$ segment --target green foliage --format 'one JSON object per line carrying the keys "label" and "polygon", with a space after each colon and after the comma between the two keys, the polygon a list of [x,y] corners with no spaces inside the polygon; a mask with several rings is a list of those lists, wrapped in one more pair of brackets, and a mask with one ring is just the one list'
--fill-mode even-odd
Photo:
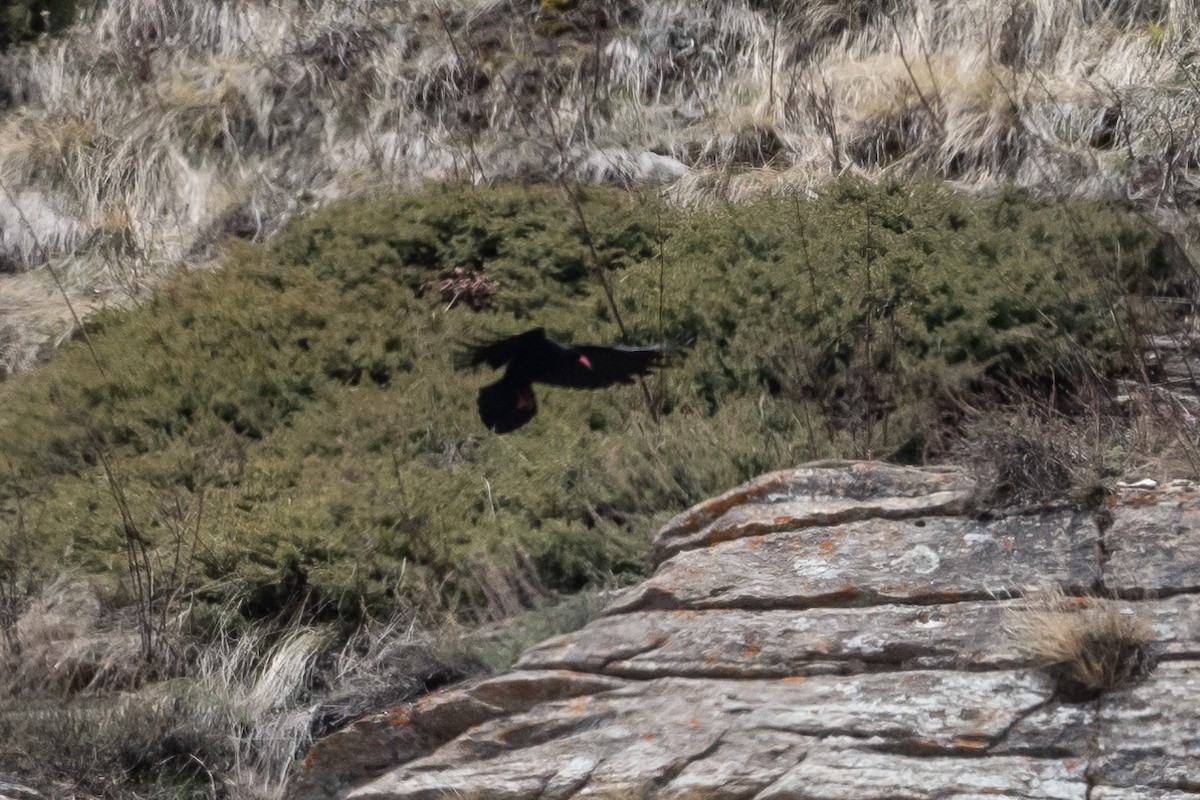
{"label": "green foliage", "polygon": [[[105,313],[88,324],[87,341],[68,345],[51,364],[0,386],[0,513],[0,536],[15,536],[17,516],[44,575],[67,565],[118,575],[125,565],[121,521],[100,457],[110,462],[140,533],[158,547],[163,572],[183,553],[198,560],[197,598],[217,605],[235,601],[248,617],[299,610],[336,619],[388,613],[397,603],[433,612],[480,609],[531,584],[569,591],[599,579],[639,574],[648,535],[671,513],[762,472],[825,456],[866,457],[938,447],[956,401],[1003,385],[1058,386],[1124,369],[1130,291],[1170,287],[1156,234],[1121,213],[1096,205],[1044,208],[1017,192],[975,205],[926,185],[872,185],[845,179],[816,201],[780,199],[686,215],[654,201],[606,190],[583,190],[581,205],[632,340],[685,343],[689,352],[647,385],[662,413],[656,424],[637,386],[592,393],[543,388],[538,418],[503,438],[485,431],[475,413],[475,392],[494,376],[453,370],[456,343],[544,325],[552,336],[579,341],[615,341],[618,335],[573,215],[559,194],[546,188],[446,188],[347,204],[293,225],[273,246],[235,246],[223,271],[183,276],[135,311]],[[500,283],[491,310],[478,314],[442,299],[435,282],[457,265],[480,270]]]}
{"label": "green foliage", "polygon": [[70,26],[75,20],[82,4],[77,0],[0,0],[0,51],[10,45],[35,38],[42,34],[59,32]]}
{"label": "green foliage", "polygon": [[6,765],[49,781],[72,781],[79,790],[98,797],[117,787],[137,789],[137,795],[184,798],[205,796],[213,772],[228,772],[233,759],[230,732],[218,729],[211,721],[213,701],[200,702],[184,693],[173,693],[170,686],[158,697],[150,693],[128,694],[115,701],[75,699],[64,702],[14,701],[0,716],[0,750]]}

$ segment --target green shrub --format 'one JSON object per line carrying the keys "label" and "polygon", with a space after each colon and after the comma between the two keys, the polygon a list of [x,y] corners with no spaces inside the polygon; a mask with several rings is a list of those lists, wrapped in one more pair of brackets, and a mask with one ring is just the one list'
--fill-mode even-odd
{"label": "green shrub", "polygon": [[[0,387],[0,509],[17,510],[34,559],[46,574],[68,564],[119,576],[125,562],[121,520],[99,458],[112,464],[140,533],[156,546],[166,575],[180,553],[197,559],[196,597],[214,604],[237,602],[247,616],[265,616],[300,608],[332,619],[387,613],[397,602],[432,611],[484,608],[495,582],[518,587],[530,563],[540,586],[571,591],[598,579],[639,574],[648,536],[669,514],[764,471],[823,457],[936,451],[959,403],[1007,384],[1058,388],[1126,369],[1132,290],[1176,291],[1156,233],[1122,213],[1094,204],[1044,208],[1016,191],[977,205],[922,184],[870,185],[845,179],[814,202],[785,198],[687,215],[646,198],[600,189],[582,190],[581,205],[632,340],[685,344],[669,369],[647,385],[662,413],[656,424],[637,386],[594,392],[540,389],[541,411],[531,424],[507,437],[487,433],[475,414],[475,393],[492,375],[455,372],[452,355],[460,342],[544,325],[553,336],[580,341],[615,341],[617,333],[570,208],[547,188],[442,188],[342,205],[295,224],[272,246],[232,245],[224,270],[182,276],[137,310],[104,313],[88,324],[87,341],[70,344],[49,364]],[[436,281],[460,265],[500,282],[488,312],[446,303]],[[0,536],[17,536],[16,515],[0,513]]]}

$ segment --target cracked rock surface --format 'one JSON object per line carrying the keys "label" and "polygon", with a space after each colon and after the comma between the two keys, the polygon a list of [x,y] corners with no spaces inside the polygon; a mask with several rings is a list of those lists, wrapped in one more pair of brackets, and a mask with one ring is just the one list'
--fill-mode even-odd
{"label": "cracked rock surface", "polygon": [[[1200,497],[1186,484],[1121,491],[1095,512],[1048,506],[1033,513],[981,519],[966,514],[974,486],[953,468],[920,469],[862,462],[822,462],[762,477],[675,517],[655,538],[653,575],[610,605],[603,616],[582,630],[535,645],[508,674],[441,691],[360,720],[315,744],[289,789],[293,800],[437,798],[829,798],[1078,798],[1082,800],[1200,800]],[[1027,593],[1048,587],[1120,598],[1120,613],[1140,617],[1152,633],[1159,666],[1135,684],[1083,702],[1067,702],[1006,631],[1006,620],[1022,613]]]}

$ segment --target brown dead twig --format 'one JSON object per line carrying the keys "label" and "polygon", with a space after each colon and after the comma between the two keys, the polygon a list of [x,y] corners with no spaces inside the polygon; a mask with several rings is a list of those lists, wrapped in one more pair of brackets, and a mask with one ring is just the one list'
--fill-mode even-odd
{"label": "brown dead twig", "polygon": [[446,277],[436,283],[437,288],[443,300],[447,302],[447,311],[460,301],[476,312],[489,308],[495,295],[499,291],[500,284],[498,280],[486,277],[481,272],[457,265]]}

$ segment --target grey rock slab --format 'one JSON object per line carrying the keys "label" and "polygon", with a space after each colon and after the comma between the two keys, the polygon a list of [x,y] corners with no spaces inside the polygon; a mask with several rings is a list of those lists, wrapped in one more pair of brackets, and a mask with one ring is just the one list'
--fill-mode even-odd
{"label": "grey rock slab", "polygon": [[1153,637],[1155,654],[1165,658],[1191,658],[1200,659],[1200,595],[1180,595],[1160,600],[1127,603],[1138,616],[1147,622]]}
{"label": "grey rock slab", "polygon": [[1123,595],[1150,596],[1200,591],[1200,500],[1195,491],[1150,490],[1142,492],[1119,494],[1110,508],[1111,523],[1103,537],[1107,558],[1104,568],[1104,583],[1108,589]]}
{"label": "grey rock slab", "polygon": [[787,531],[723,542],[701,550],[683,551],[661,565],[652,577],[608,607],[606,614],[619,614],[637,610],[726,608],[757,609],[868,605],[892,602],[928,604],[1009,596],[1048,585],[1059,585],[1071,591],[1093,586],[1101,574],[1097,554],[1098,531],[1095,525],[1066,510],[1039,515],[1017,516],[985,522],[961,518],[881,519]]}
{"label": "grey rock slab", "polygon": [[806,759],[756,796],[755,800],[845,800],[849,798],[886,798],[890,800],[985,800],[1086,800],[1088,787],[1084,761],[1073,759],[1046,759],[1017,756],[1001,756],[981,758],[923,758],[838,747],[826,746],[810,753]]}
{"label": "grey rock slab", "polygon": [[874,462],[826,461],[764,475],[678,515],[656,534],[650,561],[654,565],[681,551],[707,547],[719,542],[780,531],[873,518],[899,518],[960,513],[971,500],[975,485],[963,471],[953,468],[913,468]]}
{"label": "grey rock slab", "polygon": [[[1048,702],[1050,688],[1036,675],[1014,671],[975,674],[947,671],[923,671],[887,675],[821,676],[805,679],[731,681],[675,678],[638,682],[601,694],[545,703],[528,711],[478,724],[432,753],[395,769],[348,795],[354,798],[424,798],[436,790],[466,796],[493,796],[533,798],[545,792],[582,797],[628,793],[635,797],[673,785],[669,793],[678,796],[686,789],[701,797],[737,782],[748,792],[801,762],[812,738],[843,737],[858,741],[874,741],[906,752],[979,753],[999,742],[1018,719]],[[763,768],[755,777],[747,766],[753,762]]]}
{"label": "grey rock slab", "polygon": [[784,730],[815,736],[845,735],[857,737],[884,737],[895,746],[912,750],[981,751],[997,743],[1017,720],[1049,701],[1052,690],[1038,674],[1019,671],[1002,671],[983,673],[929,670],[925,671],[784,679],[772,683],[796,687],[791,692],[780,688],[766,694],[752,681],[742,688],[726,689],[723,711],[745,715],[744,727]]}
{"label": "grey rock slab", "polygon": [[347,789],[389,769],[422,756],[471,727],[492,718],[525,710],[543,702],[582,695],[599,694],[626,685],[618,679],[566,671],[519,671],[434,692],[417,701],[364,717],[315,743],[306,756],[287,790],[290,800],[314,800],[338,796]]}
{"label": "grey rock slab", "polygon": [[1200,787],[1200,664],[1194,661],[1169,661],[1161,664],[1141,683],[1124,690],[1105,694],[1099,702],[1097,749],[1093,770],[1097,782],[1113,786],[1142,786],[1172,789]]}
{"label": "grey rock slab", "polygon": [[585,697],[549,704],[538,710],[480,725],[426,757],[402,767],[347,795],[351,798],[415,798],[452,796],[541,798],[548,794],[577,797],[596,781],[607,787],[648,787],[660,776],[679,769],[711,748],[722,730],[715,725],[703,725],[701,719],[718,711],[716,698],[673,694],[647,698],[640,690],[620,696]]}
{"label": "grey rock slab", "polygon": [[[549,639],[527,650],[517,664],[517,669],[559,669],[601,673],[634,680],[664,677],[777,677],[870,669],[994,669],[1027,665],[1028,659],[1005,626],[1021,614],[1025,600],[973,601],[922,606],[889,604],[864,608],[830,608],[741,610],[737,609],[644,611],[602,617],[580,630]],[[1181,595],[1158,601],[1124,601],[1122,606],[1146,621],[1154,635],[1156,653],[1167,658],[1200,655],[1200,595]]]}
{"label": "grey rock slab", "polygon": [[661,789],[657,796],[663,800],[736,800],[753,797],[801,761],[811,747],[820,745],[818,739],[777,730],[747,729],[734,736],[725,737],[708,757],[693,760]]}
{"label": "grey rock slab", "polygon": [[638,679],[671,676],[742,677],[779,677],[866,668],[995,668],[1021,665],[1024,660],[1002,626],[1006,615],[1021,607],[1021,601],[988,602],[984,601],[925,606],[887,605],[868,608],[830,608],[751,610],[726,609],[710,610],[643,611],[600,618],[581,630],[550,639],[527,650],[517,668],[582,670]]}
{"label": "grey rock slab", "polygon": [[1089,800],[1197,800],[1200,796],[1200,791],[1194,793],[1190,792],[1173,790],[1165,790],[1146,786],[1129,787],[1095,786],[1092,791]]}
{"label": "grey rock slab", "polygon": [[[864,669],[990,669],[1026,666],[1028,659],[1006,627],[1025,607],[1025,600],[948,602],[933,606],[901,606],[894,604],[856,608],[660,610],[603,616],[580,630],[555,637],[530,648],[517,663],[517,669],[570,669],[634,679],[665,678],[673,675],[694,678],[771,678]],[[1158,601],[1127,601],[1123,605],[1150,625],[1158,655],[1166,657],[1200,656],[1200,595],[1181,595]]]}
{"label": "grey rock slab", "polygon": [[[767,475],[678,516],[656,540],[657,571],[647,582],[619,597],[585,629],[546,641],[528,651],[510,674],[450,689],[361,720],[315,744],[290,789],[292,799],[477,797],[551,800],[588,797],[751,798],[1085,798],[1092,800],[1200,800],[1200,516],[1200,497],[1188,482],[1125,486],[1094,514],[1049,507],[986,521],[963,516],[973,486],[960,472],[861,463],[825,462]],[[1050,585],[1076,595],[1098,586],[1113,590],[1152,630],[1160,664],[1142,683],[1083,704],[1065,704],[1012,638],[1026,602],[1018,596]]]}
{"label": "grey rock slab", "polygon": [[1029,755],[1048,757],[1085,759],[1089,756],[1097,714],[1094,704],[1071,704],[1054,701],[1021,718],[1007,733],[999,744],[989,752],[999,755]]}

